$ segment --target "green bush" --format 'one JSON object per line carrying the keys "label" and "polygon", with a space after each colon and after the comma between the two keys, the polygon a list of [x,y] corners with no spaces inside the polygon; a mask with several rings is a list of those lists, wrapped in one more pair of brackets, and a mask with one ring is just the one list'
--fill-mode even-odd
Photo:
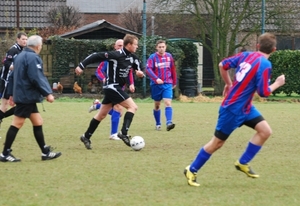
{"label": "green bush", "polygon": [[291,96],[292,93],[300,94],[300,77],[299,79],[300,71],[300,52],[296,50],[280,50],[282,51],[277,51],[273,53],[270,57],[270,61],[272,62],[272,68],[273,66],[272,73],[271,82],[274,82],[279,75],[284,74],[286,83],[281,87],[274,91],[273,94],[274,95],[281,93],[283,93],[287,95],[287,96]]}

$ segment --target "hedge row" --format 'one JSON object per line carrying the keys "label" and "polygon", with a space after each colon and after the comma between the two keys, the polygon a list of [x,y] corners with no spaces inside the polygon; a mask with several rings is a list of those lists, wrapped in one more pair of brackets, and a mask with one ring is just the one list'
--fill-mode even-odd
{"label": "hedge row", "polygon": [[283,93],[289,96],[293,93],[300,95],[300,51],[296,50],[281,50],[273,53],[269,58],[272,63],[272,68],[273,66],[272,73],[271,82],[273,83],[276,79],[276,78],[282,74],[286,75],[285,76],[285,81],[286,81],[285,85],[279,88],[273,92],[273,96],[279,93]]}
{"label": "hedge row", "polygon": [[[113,45],[116,39],[96,40],[83,40],[67,39],[56,36],[50,37],[52,46],[51,53],[53,56],[53,62],[52,79],[57,81],[59,77],[69,73],[69,65],[76,65],[87,56],[92,53],[95,52],[111,50],[113,49]],[[176,64],[179,71],[182,66],[188,66],[196,69],[198,64],[198,55],[196,46],[190,41],[167,41],[167,52],[171,53],[176,61]],[[155,52],[155,44],[158,39],[161,39],[161,37],[155,36],[153,37],[147,37],[146,42],[146,58],[148,58],[151,53]],[[144,40],[141,38],[139,41],[139,45],[138,49],[136,53],[142,61],[143,59],[143,46]]]}

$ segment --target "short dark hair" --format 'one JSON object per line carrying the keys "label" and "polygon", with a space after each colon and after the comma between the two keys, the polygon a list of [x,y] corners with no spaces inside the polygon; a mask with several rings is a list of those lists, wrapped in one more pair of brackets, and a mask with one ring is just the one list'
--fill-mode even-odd
{"label": "short dark hair", "polygon": [[157,47],[157,45],[162,43],[166,44],[166,41],[161,39],[159,40],[157,40],[156,45]]}
{"label": "short dark hair", "polygon": [[259,36],[258,41],[259,47],[259,51],[263,52],[264,53],[269,54],[273,52],[276,47],[277,42],[276,37],[275,35],[267,32],[268,33],[265,33]]}
{"label": "short dark hair", "polygon": [[17,35],[18,40],[19,39],[23,36],[26,36],[27,38],[27,34],[24,32],[18,32]]}

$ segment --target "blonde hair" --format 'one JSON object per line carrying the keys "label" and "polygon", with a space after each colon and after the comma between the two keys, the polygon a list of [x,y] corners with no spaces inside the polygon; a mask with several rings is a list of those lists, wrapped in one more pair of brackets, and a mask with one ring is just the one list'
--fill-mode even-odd
{"label": "blonde hair", "polygon": [[129,44],[133,44],[134,40],[138,40],[138,39],[135,35],[127,34],[126,34],[123,40],[124,40],[124,46],[128,45]]}

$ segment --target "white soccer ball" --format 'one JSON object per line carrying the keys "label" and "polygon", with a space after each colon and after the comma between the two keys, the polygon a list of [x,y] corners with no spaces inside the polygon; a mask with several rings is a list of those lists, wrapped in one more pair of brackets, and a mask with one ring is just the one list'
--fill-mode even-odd
{"label": "white soccer ball", "polygon": [[130,145],[133,150],[138,151],[145,147],[145,143],[144,139],[140,136],[134,136],[130,141]]}

